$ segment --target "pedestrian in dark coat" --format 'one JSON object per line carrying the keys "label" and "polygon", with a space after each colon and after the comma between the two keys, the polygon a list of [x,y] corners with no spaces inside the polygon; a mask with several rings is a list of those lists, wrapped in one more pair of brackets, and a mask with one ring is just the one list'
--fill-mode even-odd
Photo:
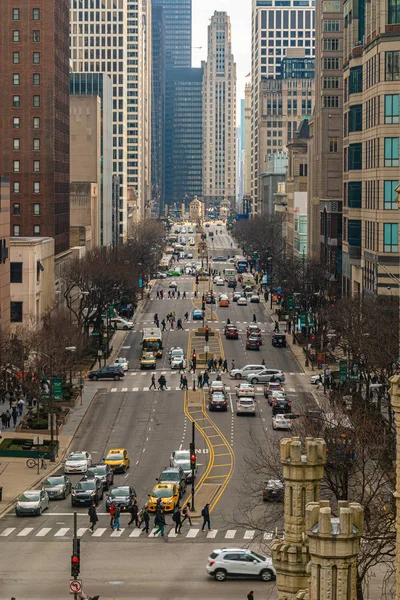
{"label": "pedestrian in dark coat", "polygon": [[201,512],[201,515],[203,518],[202,530],[203,532],[206,525],[207,524],[208,525],[208,529],[211,530],[210,523],[209,503],[207,503],[204,507]]}
{"label": "pedestrian in dark coat", "polygon": [[203,379],[203,388],[206,384],[208,388],[209,386],[209,376],[207,370],[204,374]]}
{"label": "pedestrian in dark coat", "polygon": [[6,428],[7,426],[7,416],[5,412],[3,411],[1,415],[1,420],[3,428]]}
{"label": "pedestrian in dark coat", "polygon": [[199,373],[198,378],[198,387],[201,388],[203,387],[203,377],[201,373]]}
{"label": "pedestrian in dark coat", "polygon": [[98,521],[99,520],[97,514],[95,503],[94,502],[90,508],[89,507],[88,513],[90,521],[90,525],[89,529],[93,532],[96,524]]}
{"label": "pedestrian in dark coat", "polygon": [[223,360],[221,356],[218,361],[219,368],[221,369],[221,368],[223,364]]}
{"label": "pedestrian in dark coat", "polygon": [[152,374],[151,381],[151,385],[149,386],[149,390],[153,388],[156,389],[156,385],[155,376],[156,375]]}
{"label": "pedestrian in dark coat", "polygon": [[14,427],[16,427],[18,415],[16,408],[13,408],[12,412],[12,416],[13,422]]}
{"label": "pedestrian in dark coat", "polygon": [[133,523],[135,523],[136,528],[137,527],[139,526],[138,513],[139,511],[138,506],[136,500],[135,500],[132,505],[130,510],[131,518],[129,522],[128,521],[128,526],[132,524]]}
{"label": "pedestrian in dark coat", "polygon": [[226,358],[223,363],[223,371],[226,372],[228,371],[228,364]]}
{"label": "pedestrian in dark coat", "polygon": [[149,533],[149,527],[150,517],[147,508],[146,504],[142,510],[142,519],[141,523],[145,524],[144,525],[144,529],[147,534]]}
{"label": "pedestrian in dark coat", "polygon": [[254,600],[254,592],[252,591],[251,590],[247,596],[247,600]]}
{"label": "pedestrian in dark coat", "polygon": [[182,518],[180,508],[177,506],[174,512],[173,516],[173,520],[175,523],[175,533],[177,534],[181,534]]}

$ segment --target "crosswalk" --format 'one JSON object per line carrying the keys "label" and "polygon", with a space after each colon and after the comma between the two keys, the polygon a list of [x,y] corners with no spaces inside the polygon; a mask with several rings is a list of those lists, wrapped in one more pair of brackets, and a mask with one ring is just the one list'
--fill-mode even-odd
{"label": "crosswalk", "polygon": [[[263,540],[267,542],[282,534],[278,530],[266,532],[258,532],[254,530],[246,530],[230,529],[226,530],[214,529],[202,531],[195,523],[192,527],[184,527],[181,534],[177,534],[174,527],[166,527],[165,534],[169,539],[176,538],[192,541],[216,540],[245,541],[249,542],[255,539]],[[8,527],[0,531],[0,538],[5,541],[33,539],[51,541],[60,541],[73,538],[73,529],[68,527],[44,527],[40,528],[30,527],[24,527],[20,529],[16,527]],[[123,527],[119,530],[113,530],[109,527],[97,527],[93,533],[86,527],[79,527],[77,533],[78,537],[88,542],[93,538],[107,540],[105,539],[144,540],[153,539],[160,536],[159,532],[155,537],[156,528],[151,528],[148,535],[142,528]]]}
{"label": "crosswalk", "polygon": [[[149,386],[127,387],[119,387],[112,387],[108,392],[115,393],[126,393],[147,392],[151,391],[156,392],[161,391],[153,388],[151,390]],[[297,393],[302,393],[309,392],[309,390],[301,388],[286,388],[286,392],[290,394]],[[178,386],[174,386],[168,385],[165,391],[186,391]],[[263,396],[264,394],[262,387],[256,387],[255,392],[256,396],[258,395]],[[235,388],[230,386],[225,386],[225,390],[229,393],[235,390]],[[190,386],[190,381],[188,385]]]}

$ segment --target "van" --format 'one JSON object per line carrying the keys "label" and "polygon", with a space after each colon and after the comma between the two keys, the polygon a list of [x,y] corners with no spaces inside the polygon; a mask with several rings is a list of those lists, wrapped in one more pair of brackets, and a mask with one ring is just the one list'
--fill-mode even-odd
{"label": "van", "polygon": [[235,269],[227,268],[229,269],[225,269],[225,277],[227,280],[233,277],[236,277],[236,271]]}
{"label": "van", "polygon": [[124,319],[120,317],[112,317],[110,320],[111,327],[114,329],[119,329],[126,330],[133,329],[135,324],[131,321]]}

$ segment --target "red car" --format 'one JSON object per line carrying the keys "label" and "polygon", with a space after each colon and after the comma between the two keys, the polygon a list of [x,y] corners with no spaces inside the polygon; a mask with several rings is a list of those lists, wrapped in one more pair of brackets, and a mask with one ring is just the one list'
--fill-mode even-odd
{"label": "red car", "polygon": [[235,327],[228,327],[225,329],[225,333],[226,339],[237,339],[239,338],[238,329]]}

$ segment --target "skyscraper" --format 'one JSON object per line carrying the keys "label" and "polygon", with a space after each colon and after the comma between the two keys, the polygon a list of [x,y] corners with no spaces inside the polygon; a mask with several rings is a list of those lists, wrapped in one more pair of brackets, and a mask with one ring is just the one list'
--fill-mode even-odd
{"label": "skyscraper", "polygon": [[10,177],[11,189],[11,236],[47,236],[55,239],[55,253],[59,254],[69,249],[69,0],[37,0],[34,4],[23,0],[3,0],[0,28],[0,61],[3,84],[0,93],[0,175]]}
{"label": "skyscraper", "polygon": [[160,6],[164,11],[165,21],[166,69],[191,67],[192,31],[192,0],[152,0],[153,7]]}
{"label": "skyscraper", "polygon": [[164,208],[164,143],[165,109],[166,66],[165,51],[165,24],[164,11],[161,6],[152,6],[152,73],[153,77],[152,86],[152,157],[151,162],[152,184],[152,197],[157,200],[157,214],[163,214]]}
{"label": "skyscraper", "polygon": [[232,209],[235,209],[236,187],[236,132],[236,66],[232,52],[230,19],[226,12],[215,11],[208,29],[208,50],[207,61],[204,65],[203,88],[203,197],[206,205],[218,205],[223,200],[229,200]]}

